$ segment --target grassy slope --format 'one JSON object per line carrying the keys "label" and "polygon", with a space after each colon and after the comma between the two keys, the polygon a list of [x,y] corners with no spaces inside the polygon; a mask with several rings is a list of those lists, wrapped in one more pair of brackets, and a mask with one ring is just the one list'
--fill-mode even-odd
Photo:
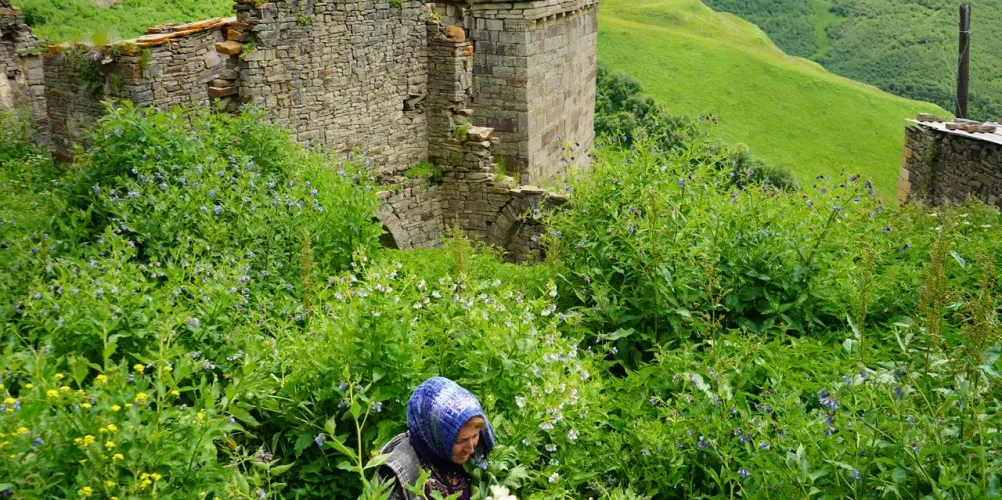
{"label": "grassy slope", "polygon": [[936,106],[893,96],[868,86],[830,74],[813,62],[783,54],[757,27],[729,14],[716,13],[697,0],[602,0],[599,21],[599,58],[613,70],[622,70],[638,79],[649,93],[677,114],[693,114],[711,111],[722,121],[717,131],[724,141],[748,143],[755,155],[768,162],[789,167],[802,182],[822,173],[836,174],[842,169],[871,176],[883,193],[894,193],[902,149],[904,121],[919,112],[947,113]]}
{"label": "grassy slope", "polygon": [[13,0],[14,6],[22,9],[28,23],[37,37],[61,42],[70,41],[93,41],[94,37],[120,39],[131,38],[145,33],[146,28],[159,24],[196,21],[207,18],[233,16],[233,0],[124,0],[118,5],[108,8],[100,7],[88,0]]}

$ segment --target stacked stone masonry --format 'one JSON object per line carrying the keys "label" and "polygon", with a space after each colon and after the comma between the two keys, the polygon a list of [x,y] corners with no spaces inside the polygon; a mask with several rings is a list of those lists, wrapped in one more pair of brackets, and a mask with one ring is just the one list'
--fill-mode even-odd
{"label": "stacked stone masonry", "polygon": [[[30,115],[36,130],[43,130],[48,128],[45,94],[44,74],[41,58],[38,53],[40,45],[26,25],[20,12],[12,7],[9,0],[0,0],[0,109],[16,107],[25,109]],[[42,145],[46,135],[38,135],[38,140]]]}
{"label": "stacked stone masonry", "polygon": [[900,173],[898,195],[900,202],[914,201],[936,205],[962,202],[971,196],[1002,209],[1002,138],[992,134],[973,134],[943,131],[936,127],[919,124],[906,128],[903,161]]}
{"label": "stacked stone masonry", "polygon": [[[259,107],[303,144],[361,158],[374,177],[387,186],[379,216],[396,246],[404,248],[437,246],[447,226],[458,226],[468,235],[508,249],[513,259],[542,255],[538,240],[542,226],[522,216],[542,205],[559,205],[563,200],[530,185],[520,186],[504,173],[517,174],[523,184],[552,180],[585,163],[593,138],[596,56],[597,0],[512,2],[479,1],[433,5],[415,1],[235,0],[235,17],[151,28],[139,38],[104,47],[63,44],[41,49],[9,0],[0,0],[0,68],[8,77],[0,83],[0,104],[7,108],[27,103],[39,138],[56,158],[69,161],[74,145],[86,142],[86,132],[105,112],[105,101],[119,99],[161,108],[184,105],[234,112],[247,105]],[[402,175],[425,160],[442,172],[434,183]]]}

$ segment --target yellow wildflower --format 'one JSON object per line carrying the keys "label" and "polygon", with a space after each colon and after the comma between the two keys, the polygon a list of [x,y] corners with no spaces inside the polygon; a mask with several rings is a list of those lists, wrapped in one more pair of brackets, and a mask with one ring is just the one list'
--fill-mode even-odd
{"label": "yellow wildflower", "polygon": [[4,403],[7,404],[12,404],[16,403],[16,400],[14,398],[8,397],[4,399]]}
{"label": "yellow wildflower", "polygon": [[113,488],[117,486],[117,482],[116,484],[115,482],[110,480],[106,480],[106,483],[105,483],[108,488]]}
{"label": "yellow wildflower", "polygon": [[152,484],[153,483],[149,479],[145,479],[140,482],[139,486],[141,490],[146,488]]}
{"label": "yellow wildflower", "polygon": [[121,454],[121,453],[117,453],[113,455],[112,459],[115,461],[119,461],[124,460],[124,455]]}
{"label": "yellow wildflower", "polygon": [[173,369],[171,366],[166,366],[165,365],[164,370],[166,373],[171,373]]}
{"label": "yellow wildflower", "polygon": [[161,479],[162,477],[161,475],[157,473],[152,473],[154,474],[150,474],[150,478],[154,481],[157,481]]}
{"label": "yellow wildflower", "polygon": [[58,392],[55,390],[51,390],[51,389],[46,392],[46,393],[49,398],[58,398],[59,396]]}
{"label": "yellow wildflower", "polygon": [[148,399],[148,395],[144,392],[140,392],[136,394],[135,398],[135,402],[141,404],[147,401]]}
{"label": "yellow wildflower", "polygon": [[28,384],[25,384],[25,388],[28,389],[33,389],[34,387],[34,385],[30,383],[26,383]]}
{"label": "yellow wildflower", "polygon": [[97,384],[106,384],[109,380],[107,376],[103,374],[100,374],[96,376],[95,381]]}
{"label": "yellow wildflower", "polygon": [[111,410],[114,412],[116,412],[120,411],[121,407],[121,406],[115,404],[111,406]]}
{"label": "yellow wildflower", "polygon": [[85,486],[78,490],[78,494],[83,497],[88,498],[92,496],[93,492],[92,488],[88,486]]}
{"label": "yellow wildflower", "polygon": [[145,368],[145,366],[141,364],[137,363],[138,364],[135,364],[133,368],[136,372],[141,373],[143,373]]}
{"label": "yellow wildflower", "polygon": [[81,407],[85,409],[89,409],[93,406],[89,403],[87,402],[85,402],[81,404]]}
{"label": "yellow wildflower", "polygon": [[26,434],[30,432],[28,428],[21,426],[23,427],[19,427],[17,431],[18,434]]}
{"label": "yellow wildflower", "polygon": [[115,448],[116,447],[116,443],[113,443],[115,442],[109,440],[104,445],[106,449],[110,450]]}
{"label": "yellow wildflower", "polygon": [[196,415],[196,419],[197,421],[201,421],[204,420],[205,416],[205,415],[204,411],[199,411]]}
{"label": "yellow wildflower", "polygon": [[71,391],[71,388],[68,386],[63,385],[65,386],[61,386],[59,390],[62,392],[67,392]]}
{"label": "yellow wildflower", "polygon": [[172,390],[170,393],[171,395],[175,397],[179,397],[181,393],[177,390]]}
{"label": "yellow wildflower", "polygon": [[54,375],[56,380],[61,380],[66,377],[62,373],[58,373]]}
{"label": "yellow wildflower", "polygon": [[114,433],[118,432],[119,429],[115,424],[111,423],[113,424],[108,424],[106,428],[108,433]]}
{"label": "yellow wildflower", "polygon": [[83,437],[79,437],[74,439],[74,443],[79,445],[83,447],[91,444],[95,441],[95,437],[91,435],[87,435]]}

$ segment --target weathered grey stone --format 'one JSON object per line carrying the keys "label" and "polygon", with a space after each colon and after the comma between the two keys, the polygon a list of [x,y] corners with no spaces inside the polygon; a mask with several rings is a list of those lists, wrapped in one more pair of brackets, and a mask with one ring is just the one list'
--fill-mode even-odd
{"label": "weathered grey stone", "polygon": [[919,201],[930,204],[959,203],[971,196],[978,198],[987,203],[1002,208],[1002,170],[999,166],[999,160],[1002,156],[1002,147],[995,134],[986,131],[975,136],[965,134],[989,129],[979,122],[945,123],[944,128],[964,132],[947,132],[933,126],[919,125],[906,128],[904,152],[899,178],[898,195],[900,201]]}
{"label": "weathered grey stone", "polygon": [[[559,198],[538,188],[513,189],[514,181],[492,171],[496,151],[505,156],[506,172],[521,171],[523,181],[551,178],[585,163],[592,138],[596,23],[595,0],[528,2],[523,10],[511,2],[476,1],[472,6],[444,4],[443,23],[427,22],[425,5],[412,1],[395,8],[390,2],[344,3],[277,0],[261,4],[242,0],[235,4],[237,19],[156,29],[157,34],[142,39],[151,55],[148,66],[140,67],[138,53],[124,54],[103,67],[104,89],[99,95],[88,94],[57,51],[43,58],[18,56],[0,41],[0,91],[0,102],[13,92],[8,81],[19,79],[16,93],[36,98],[41,134],[53,137],[51,151],[57,155],[68,153],[103,112],[100,100],[106,97],[126,98],[146,106],[213,105],[236,112],[243,103],[263,107],[270,121],[283,125],[301,142],[342,152],[364,151],[361,161],[378,177],[398,188],[380,190],[380,216],[397,248],[437,245],[447,226],[459,226],[467,235],[507,249],[512,259],[539,258],[544,254],[538,240],[543,226],[522,215],[543,203],[550,207]],[[401,173],[427,157],[444,173],[438,183],[400,177]],[[570,165],[561,162],[555,143],[568,142],[575,158]],[[470,123],[465,140],[457,140],[456,128]],[[256,39],[256,50],[246,51],[243,42]],[[311,16],[308,25],[298,22],[301,15]],[[443,25],[462,25],[452,29],[447,37]]]}

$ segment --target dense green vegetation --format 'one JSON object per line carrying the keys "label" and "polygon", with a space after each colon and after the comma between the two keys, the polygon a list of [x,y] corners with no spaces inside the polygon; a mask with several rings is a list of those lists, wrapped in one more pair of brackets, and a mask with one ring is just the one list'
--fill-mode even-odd
{"label": "dense green vegetation", "polygon": [[114,40],[135,37],[145,33],[147,28],[160,24],[188,22],[215,17],[233,16],[233,0],[123,0],[118,4],[111,7],[102,7],[89,0],[13,0],[13,5],[21,9],[28,24],[39,38],[62,42],[109,42]]}
{"label": "dense green vegetation", "polygon": [[913,118],[917,112],[947,113],[935,106],[900,98],[831,74],[811,62],[785,55],[756,27],[732,15],[716,13],[696,0],[638,2],[631,0],[607,0],[600,5],[598,58],[612,70],[626,72],[642,84],[646,92],[675,114],[690,117],[711,116],[719,121],[715,134],[726,143],[745,143],[758,158],[773,166],[789,168],[801,181],[821,175],[837,175],[843,170],[869,174],[880,189],[889,192],[896,186],[901,157],[901,142],[906,118]]}
{"label": "dense green vegetation", "polygon": [[[846,0],[816,1],[812,4],[794,0],[706,0],[707,4],[718,10],[737,14],[761,27],[782,49],[791,54],[812,59],[834,73],[873,85],[897,95],[935,103],[952,111],[955,106],[958,34],[958,6],[963,2],[955,0]],[[1002,56],[997,49],[1002,41],[1002,3],[998,0],[973,1],[970,116],[993,121],[1002,116]]]}
{"label": "dense green vegetation", "polygon": [[[430,374],[453,378],[480,396],[500,443],[484,470],[471,466],[479,500],[491,484],[505,484],[521,498],[806,497],[822,492],[834,498],[986,497],[999,494],[1000,362],[998,211],[975,203],[950,209],[893,208],[867,177],[852,173],[803,179],[799,191],[734,177],[751,177],[707,134],[710,120],[649,120],[623,140],[600,142],[592,169],[568,180],[569,208],[545,214],[549,260],[538,266],[513,266],[461,237],[447,238],[442,249],[409,253],[377,249],[376,191],[352,164],[304,150],[254,112],[235,118],[198,111],[143,111],[125,105],[103,118],[79,164],[59,171],[14,131],[0,149],[0,350],[0,494],[23,498],[381,498],[369,479],[377,449],[402,428],[408,393]],[[24,130],[15,118],[3,117],[10,130]]]}

